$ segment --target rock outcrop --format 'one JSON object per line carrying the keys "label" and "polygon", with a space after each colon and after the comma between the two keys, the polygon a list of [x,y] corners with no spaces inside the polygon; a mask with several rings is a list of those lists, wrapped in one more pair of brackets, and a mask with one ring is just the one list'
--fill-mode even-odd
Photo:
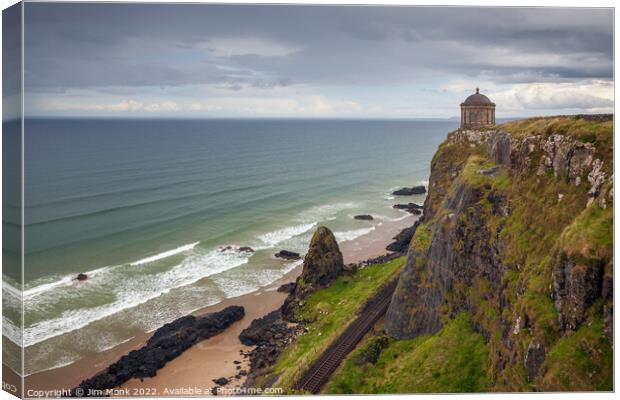
{"label": "rock outcrop", "polygon": [[386,250],[397,253],[402,254],[406,254],[408,250],[411,241],[414,235],[416,229],[419,223],[420,222],[416,221],[413,226],[403,229],[393,238],[394,242],[390,243],[386,248]]}
{"label": "rock outcrop", "polygon": [[283,284],[279,287],[278,287],[277,291],[283,293],[292,293],[294,290],[296,286],[296,283],[294,282],[289,282],[284,284]]}
{"label": "rock outcrop", "polygon": [[250,354],[250,365],[252,374],[262,373],[264,368],[268,367],[274,364],[278,356],[297,334],[301,328],[287,322],[282,319],[282,315],[280,310],[276,310],[259,319],[255,319],[250,326],[242,331],[239,337],[242,344],[256,347]]}
{"label": "rock outcrop", "polygon": [[397,204],[393,205],[393,208],[402,210],[406,211],[415,215],[421,215],[423,211],[423,206],[419,205],[415,203],[409,203],[405,204]]}
{"label": "rock outcrop", "polygon": [[303,301],[308,294],[312,293],[321,288],[327,287],[332,281],[345,272],[345,267],[343,261],[343,257],[335,237],[333,233],[326,227],[320,226],[315,232],[313,236],[307,253],[304,259],[302,273],[297,279],[295,289],[287,298],[282,307],[282,311],[284,318],[292,321],[298,321],[297,309],[303,305]]}
{"label": "rock outcrop", "polygon": [[[613,172],[611,149],[612,121],[564,117],[518,121],[490,130],[458,130],[450,134],[433,158],[428,192],[422,217],[413,231],[401,232],[402,237],[388,249],[403,252],[403,245],[411,233],[406,264],[386,316],[385,329],[390,336],[401,339],[436,333],[446,321],[461,312],[470,312],[474,326],[487,339],[491,357],[490,377],[493,390],[599,390],[610,383],[611,366],[606,355],[612,351],[610,341],[613,322],[613,266],[612,262]],[[594,354],[600,377],[581,369],[577,362],[583,351]],[[576,332],[580,332],[581,342],[577,348],[565,344]],[[576,376],[569,384],[563,376]]]}
{"label": "rock outcrop", "polygon": [[416,186],[408,188],[409,187],[402,188],[392,192],[393,195],[405,196],[414,195],[426,194],[426,189],[424,186],[420,185]]}
{"label": "rock outcrop", "polygon": [[133,378],[154,377],[158,369],[162,368],[166,363],[177,357],[197,342],[219,334],[244,316],[244,308],[239,306],[229,306],[221,311],[198,317],[191,315],[180,318],[158,329],[151,337],[142,348],[130,352],[111,365],[102,372],[80,383],[77,388],[72,390],[73,394],[80,397],[88,394],[90,389],[101,391],[114,388]]}
{"label": "rock outcrop", "polygon": [[299,260],[301,257],[299,253],[294,252],[286,250],[282,250],[275,254],[276,259],[277,258],[281,258],[287,260]]}
{"label": "rock outcrop", "polygon": [[374,219],[372,215],[364,214],[360,215],[356,215],[355,214],[354,219],[359,220],[369,220],[369,221]]}

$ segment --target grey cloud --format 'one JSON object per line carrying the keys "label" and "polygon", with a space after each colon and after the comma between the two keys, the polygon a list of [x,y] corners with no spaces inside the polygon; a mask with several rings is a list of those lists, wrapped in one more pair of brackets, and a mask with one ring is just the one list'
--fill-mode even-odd
{"label": "grey cloud", "polygon": [[584,94],[582,93],[568,92],[566,93],[562,93],[547,97],[541,97],[527,98],[517,94],[517,99],[523,103],[528,109],[540,110],[553,109],[578,109],[585,110],[589,109],[613,107],[613,101],[608,99]]}
{"label": "grey cloud", "polygon": [[[485,76],[499,82],[561,81],[567,79],[611,79],[613,72],[613,15],[611,9],[374,7],[187,5],[26,3],[26,89],[36,92],[54,91],[60,88],[100,88],[116,86],[177,86],[195,84],[213,84],[239,91],[247,86],[267,89],[292,83],[321,85],[344,84],[392,84],[457,74],[475,77]],[[216,57],[203,47],[208,38],[231,37],[260,37],[294,46],[300,51],[280,57],[245,55]],[[498,65],[489,54],[499,50],[531,62],[520,66]],[[472,51],[480,52],[480,58],[472,56]],[[554,63],[539,63],[552,58]]]}

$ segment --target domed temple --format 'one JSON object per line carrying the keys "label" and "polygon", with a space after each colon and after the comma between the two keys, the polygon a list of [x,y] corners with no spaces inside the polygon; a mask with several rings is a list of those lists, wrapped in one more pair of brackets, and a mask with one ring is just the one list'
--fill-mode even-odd
{"label": "domed temple", "polygon": [[469,96],[464,102],[460,104],[461,110],[461,128],[473,128],[473,129],[492,126],[495,124],[495,104],[486,96],[479,93],[479,88],[476,88],[476,93]]}

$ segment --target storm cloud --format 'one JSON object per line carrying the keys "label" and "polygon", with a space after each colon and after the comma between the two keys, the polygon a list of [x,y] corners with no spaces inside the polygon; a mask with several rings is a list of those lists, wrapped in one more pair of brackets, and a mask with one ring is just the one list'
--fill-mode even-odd
{"label": "storm cloud", "polygon": [[[506,108],[505,114],[526,113],[527,109],[557,111],[572,109],[580,111],[609,108],[612,94],[607,91],[613,75],[613,14],[611,9],[404,7],[199,5],[181,4],[82,4],[26,3],[25,75],[27,104],[33,114],[140,112],[184,113],[213,116],[254,115],[261,104],[275,104],[274,112],[263,115],[323,115],[311,105],[324,102],[334,106],[321,109],[336,113],[388,116],[452,116],[460,98],[478,85],[489,94],[506,95],[510,90],[570,85],[570,99],[534,97],[515,92],[514,109]],[[470,86],[448,91],[451,82],[471,82]],[[578,90],[595,86],[602,91],[580,96]],[[422,99],[426,99],[424,107],[414,106]]]}

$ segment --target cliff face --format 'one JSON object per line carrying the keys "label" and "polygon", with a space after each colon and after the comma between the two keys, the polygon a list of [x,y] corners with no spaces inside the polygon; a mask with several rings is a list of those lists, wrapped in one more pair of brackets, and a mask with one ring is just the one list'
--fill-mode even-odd
{"label": "cliff face", "polygon": [[612,389],[613,269],[612,265],[613,173],[612,139],[613,127],[610,116],[541,118],[514,122],[489,130],[457,130],[440,146],[432,161],[429,193],[424,205],[424,213],[409,247],[407,262],[386,317],[385,331],[395,338],[404,339],[437,332],[460,312],[469,312],[473,327],[485,337],[490,355],[488,373],[492,390],[581,390]]}

